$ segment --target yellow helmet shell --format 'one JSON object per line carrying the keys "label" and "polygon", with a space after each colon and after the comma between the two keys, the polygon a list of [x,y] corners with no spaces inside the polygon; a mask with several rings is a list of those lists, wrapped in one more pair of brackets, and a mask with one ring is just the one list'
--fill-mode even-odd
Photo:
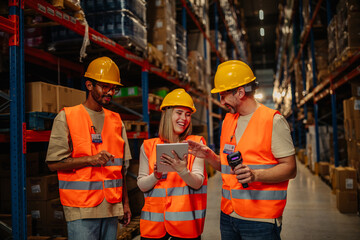
{"label": "yellow helmet shell", "polygon": [[237,60],[232,60],[221,63],[218,67],[215,76],[214,83],[215,87],[211,91],[211,93],[217,93],[225,91],[239,87],[244,85],[256,79],[250,67],[245,63],[241,61]]}
{"label": "yellow helmet shell", "polygon": [[107,57],[101,57],[94,60],[90,63],[84,76],[95,80],[101,82],[118,85],[122,86],[120,76],[120,72],[117,66],[114,61]]}
{"label": "yellow helmet shell", "polygon": [[180,106],[187,107],[191,109],[194,114],[196,111],[192,97],[183,89],[181,88],[179,88],[172,91],[166,95],[160,107],[160,110],[162,110],[167,107],[171,107]]}

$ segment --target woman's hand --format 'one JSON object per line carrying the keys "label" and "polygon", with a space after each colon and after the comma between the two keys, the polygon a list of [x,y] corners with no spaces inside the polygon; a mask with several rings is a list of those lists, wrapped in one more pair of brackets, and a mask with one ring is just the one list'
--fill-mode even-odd
{"label": "woman's hand", "polygon": [[157,165],[155,162],[154,167],[154,175],[156,179],[160,180],[162,176],[162,172],[158,172],[157,169]]}
{"label": "woman's hand", "polygon": [[171,151],[174,157],[170,157],[170,156],[166,154],[162,154],[161,157],[161,164],[167,165],[172,167],[175,171],[179,173],[183,171],[187,168],[188,159],[188,155],[186,153],[181,160],[177,153],[173,150]]}

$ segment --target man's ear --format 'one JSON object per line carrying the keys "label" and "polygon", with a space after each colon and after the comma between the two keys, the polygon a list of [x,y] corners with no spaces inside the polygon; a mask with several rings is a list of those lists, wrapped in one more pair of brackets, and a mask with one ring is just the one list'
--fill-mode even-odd
{"label": "man's ear", "polygon": [[239,96],[241,100],[245,95],[245,91],[244,87],[239,87],[237,91],[239,92]]}
{"label": "man's ear", "polygon": [[93,84],[91,81],[87,80],[85,83],[85,85],[88,91],[94,90],[93,89],[94,85]]}

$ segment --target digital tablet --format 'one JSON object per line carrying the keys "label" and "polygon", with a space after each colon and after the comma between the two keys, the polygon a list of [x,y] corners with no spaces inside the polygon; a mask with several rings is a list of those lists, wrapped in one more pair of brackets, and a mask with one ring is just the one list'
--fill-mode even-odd
{"label": "digital tablet", "polygon": [[188,154],[188,143],[169,143],[167,144],[157,144],[156,147],[157,170],[159,172],[164,172],[162,173],[170,172],[174,172],[175,170],[170,166],[165,165],[160,162],[162,161],[160,158],[163,153],[164,153],[170,156],[170,157],[174,157],[174,156],[171,151],[173,150],[177,153],[181,160],[183,158],[184,154]]}

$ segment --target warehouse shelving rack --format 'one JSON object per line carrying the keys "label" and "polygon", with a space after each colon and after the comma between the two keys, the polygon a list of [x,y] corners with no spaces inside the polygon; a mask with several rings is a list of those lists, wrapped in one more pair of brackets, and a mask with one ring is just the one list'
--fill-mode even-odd
{"label": "warehouse shelving rack", "polygon": [[[0,17],[0,30],[10,34],[9,48],[10,62],[10,135],[4,134],[0,134],[0,142],[10,142],[12,209],[12,234],[15,239],[27,239],[26,218],[26,160],[25,158],[27,142],[48,142],[50,135],[50,131],[35,131],[26,129],[24,100],[25,90],[24,71],[25,59],[24,55],[32,57],[26,60],[36,64],[43,65],[46,61],[46,67],[51,68],[60,65],[63,71],[70,73],[73,72],[83,71],[83,67],[40,50],[27,47],[24,47],[24,6],[33,9],[42,15],[77,33],[82,36],[85,34],[85,26],[72,17],[54,7],[43,0],[9,0],[9,18]],[[210,95],[206,95],[200,92],[151,64],[146,60],[134,54],[104,35],[89,27],[89,39],[93,42],[102,47],[141,67],[142,103],[143,107],[142,112],[142,120],[150,124],[149,109],[157,110],[148,103],[148,90],[149,86],[148,73],[152,73],[164,79],[173,84],[184,88],[188,91],[205,100],[196,100],[207,107],[208,124],[210,116],[221,119],[221,111],[219,114],[213,113],[209,110],[209,102],[222,107],[218,100],[213,99]],[[205,58],[207,58],[206,53],[207,41],[217,55],[218,61],[224,61],[218,50],[218,46],[214,46],[210,39],[201,25],[194,15],[189,1],[181,0],[183,7],[183,19],[182,24],[186,30],[186,14],[188,14],[204,36],[204,46]],[[136,133],[128,132],[128,138],[149,138],[148,133]],[[230,35],[228,31],[229,38],[233,41]]]}
{"label": "warehouse shelving rack", "polygon": [[[302,131],[304,131],[302,120],[307,120],[308,105],[312,105],[314,108],[315,134],[316,142],[316,149],[317,163],[320,159],[319,128],[319,109],[318,102],[330,95],[333,136],[334,162],[336,167],[339,166],[338,139],[337,111],[336,107],[337,103],[336,96],[336,90],[351,80],[360,75],[360,66],[356,66],[354,63],[360,59],[360,48],[345,62],[341,66],[330,73],[322,82],[317,85],[316,66],[316,62],[313,61],[313,82],[314,87],[312,91],[306,94],[299,102],[295,103],[295,91],[292,91],[292,111],[285,117],[291,117],[292,125],[293,125],[292,132],[293,138],[295,142],[296,132],[298,135],[298,145],[299,147],[303,146],[301,141]],[[314,54],[315,50],[314,47],[313,24],[323,2],[322,0],[317,1],[316,6],[314,11],[312,11],[311,1],[309,1],[310,13],[310,20],[307,26],[303,26],[303,21],[301,13],[302,9],[302,2],[301,0],[297,3],[301,6],[294,4],[293,9],[293,14],[291,20],[293,20],[296,9],[300,9],[300,23],[294,22],[294,29],[297,29],[295,24],[299,24],[301,33],[304,36],[299,49],[296,48],[298,41],[294,35],[295,55],[294,59],[290,60],[291,64],[285,69],[282,71],[290,72],[294,70],[294,63],[301,61],[302,63],[302,70],[303,88],[306,89],[306,84],[304,50],[306,44],[310,44],[312,58],[315,59]],[[332,17],[330,2],[330,0],[326,0],[327,25],[329,23]],[[285,86],[291,84],[291,88],[294,89],[294,77],[289,74],[285,80]],[[296,109],[303,107],[304,109],[304,118],[296,119]],[[282,56],[278,57],[278,67],[280,63]],[[284,48],[288,48],[286,43]],[[282,55],[287,55],[284,51]],[[298,129],[296,131],[296,125],[298,125]],[[279,67],[277,70],[281,71]]]}

